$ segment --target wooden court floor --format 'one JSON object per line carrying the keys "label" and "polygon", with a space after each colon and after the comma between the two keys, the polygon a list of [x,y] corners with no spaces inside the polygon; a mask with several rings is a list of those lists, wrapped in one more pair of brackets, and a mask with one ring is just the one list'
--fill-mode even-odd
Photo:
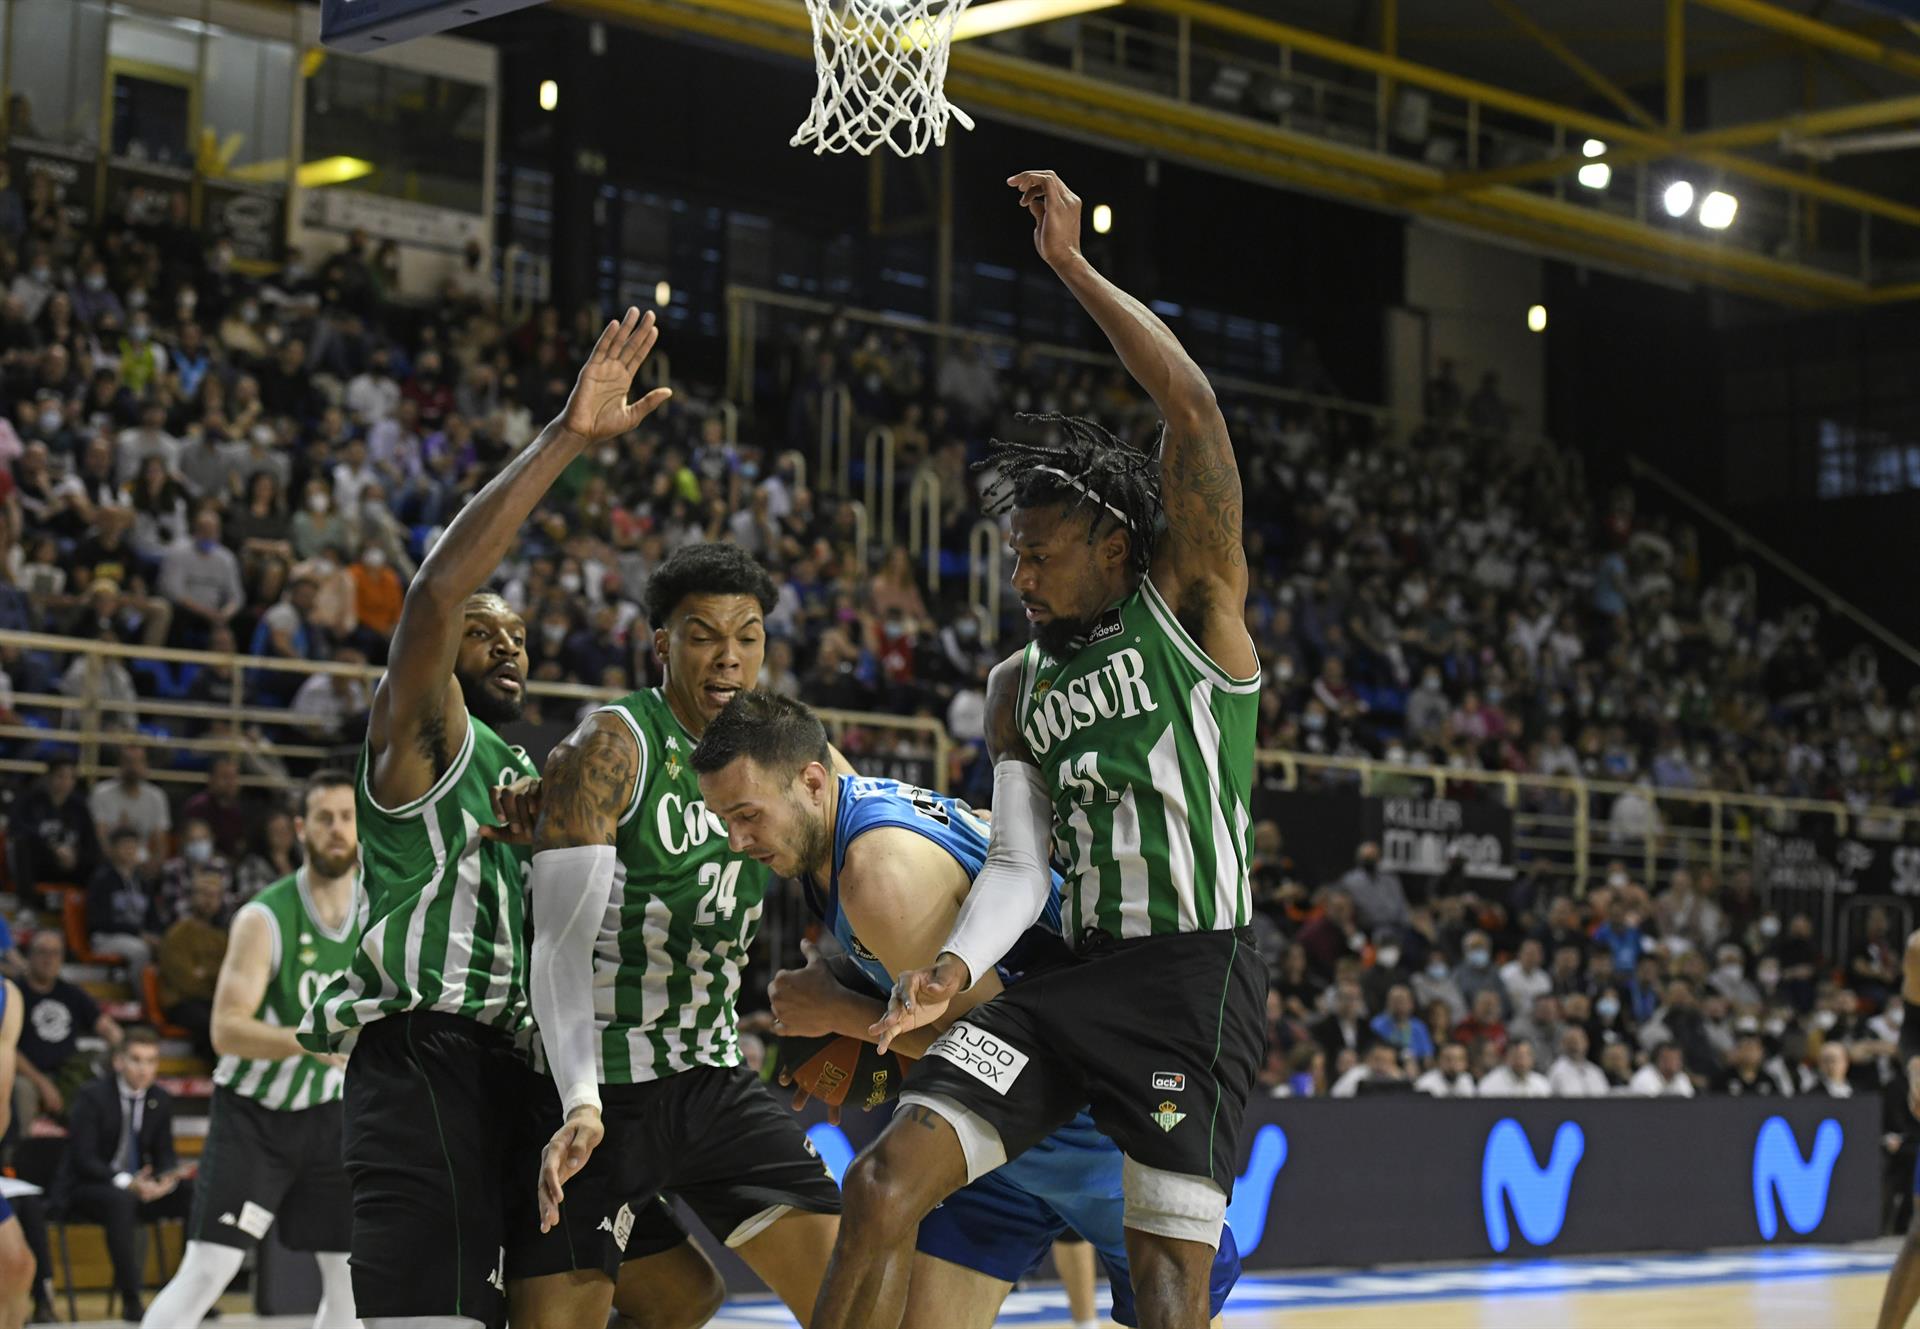
{"label": "wooden court floor", "polygon": [[[1289,1275],[1250,1275],[1241,1282],[1224,1318],[1227,1329],[1871,1329],[1893,1248],[1887,1241],[1847,1247],[1811,1247],[1636,1258],[1607,1258]],[[1062,1329],[1070,1323],[1058,1288],[1040,1286],[1014,1293],[998,1324]],[[786,1329],[795,1323],[780,1305],[759,1297],[731,1301],[714,1323],[716,1329]],[[307,1329],[309,1317],[258,1319],[245,1314],[243,1298],[228,1297],[218,1329]],[[82,1316],[104,1312],[101,1298],[88,1296],[81,1301]]]}

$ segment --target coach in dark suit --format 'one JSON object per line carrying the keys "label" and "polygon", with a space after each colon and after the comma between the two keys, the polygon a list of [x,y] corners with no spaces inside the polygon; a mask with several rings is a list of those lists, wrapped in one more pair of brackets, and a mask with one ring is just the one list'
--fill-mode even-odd
{"label": "coach in dark suit", "polygon": [[156,1085],[160,1040],[151,1029],[132,1029],[113,1057],[113,1074],[88,1083],[76,1093],[69,1109],[69,1136],[53,1189],[53,1210],[59,1216],[103,1225],[125,1319],[139,1319],[142,1279],[135,1238],[138,1225],[161,1217],[188,1217],[192,1188],[183,1185],[173,1138],[173,1116],[170,1095]]}

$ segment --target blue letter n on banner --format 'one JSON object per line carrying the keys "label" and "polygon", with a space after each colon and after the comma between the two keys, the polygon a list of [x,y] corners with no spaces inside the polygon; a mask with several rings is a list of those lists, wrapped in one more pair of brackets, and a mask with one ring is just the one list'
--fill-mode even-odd
{"label": "blue letter n on banner", "polygon": [[1805,1236],[1819,1226],[1826,1212],[1832,1172],[1843,1144],[1843,1132],[1837,1120],[1824,1119],[1816,1129],[1812,1156],[1803,1160],[1792,1128],[1782,1116],[1772,1116],[1761,1125],[1754,1148],[1752,1178],[1757,1227],[1764,1240],[1772,1241],[1778,1234],[1780,1212],[1794,1233]]}
{"label": "blue letter n on banner", "polygon": [[1584,1153],[1584,1134],[1576,1122],[1562,1122],[1555,1134],[1550,1159],[1544,1169],[1537,1164],[1531,1141],[1517,1121],[1509,1118],[1498,1121],[1488,1135],[1483,1162],[1483,1207],[1489,1243],[1495,1252],[1505,1252],[1511,1243],[1507,1212],[1509,1205],[1525,1239],[1534,1246],[1545,1246],[1557,1238],[1563,1228],[1573,1175]]}

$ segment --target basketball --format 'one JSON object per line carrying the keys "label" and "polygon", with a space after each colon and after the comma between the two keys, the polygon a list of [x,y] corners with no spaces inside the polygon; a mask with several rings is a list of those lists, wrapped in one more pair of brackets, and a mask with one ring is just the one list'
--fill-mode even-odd
{"label": "basketball", "polygon": [[780,1039],[776,1061],[776,1076],[806,1090],[809,1095],[832,1107],[853,1106],[868,1111],[896,1097],[900,1093],[910,1059],[891,1051],[882,1054],[874,1044],[843,1035],[809,1037],[786,1036]]}

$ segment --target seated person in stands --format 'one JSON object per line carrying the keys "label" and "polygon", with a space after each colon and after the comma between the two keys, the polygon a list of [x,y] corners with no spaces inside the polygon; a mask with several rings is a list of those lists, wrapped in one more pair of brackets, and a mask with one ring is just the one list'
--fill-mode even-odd
{"label": "seated person in stands", "polygon": [[154,900],[141,871],[142,843],[138,831],[122,825],[108,833],[106,861],[96,871],[87,889],[87,916],[91,947],[98,953],[116,957],[126,965],[130,981],[138,983],[144,970],[151,964],[153,947],[158,943],[158,916]]}
{"label": "seated person in stands", "polygon": [[21,987],[23,1022],[19,1045],[18,1073],[13,1090],[14,1118],[23,1132],[41,1112],[64,1118],[69,1094],[95,1076],[94,1062],[77,1047],[80,1036],[90,1033],[115,1046],[124,1038],[121,1028],[83,989],[61,977],[65,943],[58,932],[43,930],[35,935],[28,949],[26,972]]}
{"label": "seated person in stands", "polygon": [[157,1085],[161,1040],[151,1028],[135,1027],[114,1055],[112,1071],[77,1090],[69,1117],[69,1138],[52,1191],[54,1214],[104,1226],[123,1318],[136,1321],[142,1316],[142,1277],[135,1241],[137,1226],[162,1218],[187,1218],[190,1210],[191,1186],[181,1184],[189,1170],[181,1167],[174,1146],[172,1097]]}
{"label": "seated person in stands", "polygon": [[46,774],[16,805],[12,815],[15,889],[25,897],[41,884],[51,882],[85,885],[98,861],[96,830],[84,792],[78,787],[75,763],[70,757],[56,757],[49,762]]}
{"label": "seated person in stands", "polygon": [[210,1062],[216,1059],[210,1035],[213,994],[229,940],[225,919],[226,883],[223,874],[203,867],[194,874],[189,896],[189,912],[170,927],[162,939],[157,952],[160,1002],[166,1019],[188,1030],[197,1056]]}

